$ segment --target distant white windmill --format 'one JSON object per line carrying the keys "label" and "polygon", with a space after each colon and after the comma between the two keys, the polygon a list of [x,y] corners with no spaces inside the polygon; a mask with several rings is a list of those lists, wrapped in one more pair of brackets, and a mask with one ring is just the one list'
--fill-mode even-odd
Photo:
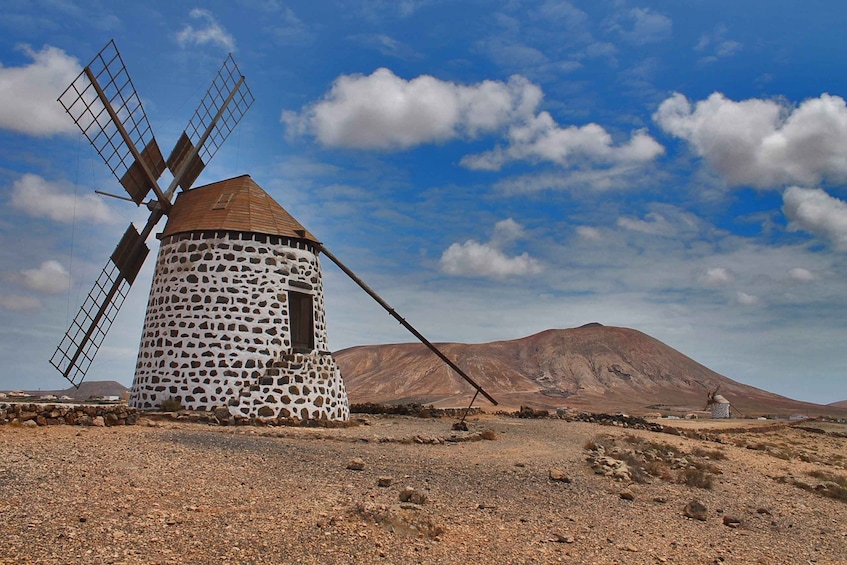
{"label": "distant white windmill", "polygon": [[712,419],[724,419],[731,418],[732,414],[730,402],[723,396],[717,393],[721,385],[718,385],[713,392],[707,392],[707,400],[704,410],[710,411]]}

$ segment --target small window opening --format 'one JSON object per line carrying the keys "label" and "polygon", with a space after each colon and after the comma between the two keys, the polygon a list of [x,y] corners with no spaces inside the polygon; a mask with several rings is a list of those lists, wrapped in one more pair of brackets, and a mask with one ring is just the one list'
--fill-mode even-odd
{"label": "small window opening", "polygon": [[300,353],[304,353],[311,352],[314,348],[314,330],[313,297],[309,294],[293,291],[288,291],[290,321],[291,343],[292,351]]}

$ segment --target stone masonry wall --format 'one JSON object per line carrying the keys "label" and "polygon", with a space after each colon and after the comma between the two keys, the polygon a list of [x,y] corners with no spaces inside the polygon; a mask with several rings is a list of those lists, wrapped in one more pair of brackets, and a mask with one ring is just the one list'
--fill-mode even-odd
{"label": "stone masonry wall", "polygon": [[0,406],[0,424],[6,424],[30,426],[65,425],[101,426],[135,425],[137,418],[136,409],[129,407],[124,404],[74,404],[2,402]]}
{"label": "stone masonry wall", "polygon": [[[172,236],[162,241],[147,310],[131,396],[130,405],[146,410],[159,408],[162,401],[172,397],[179,400],[186,409],[209,410],[226,405],[233,416],[299,417],[313,419],[346,420],[349,415],[346,393],[337,365],[327,350],[322,278],[317,254],[308,242],[255,234],[216,232]],[[288,290],[313,295],[314,349],[310,352],[293,352],[289,324]]]}

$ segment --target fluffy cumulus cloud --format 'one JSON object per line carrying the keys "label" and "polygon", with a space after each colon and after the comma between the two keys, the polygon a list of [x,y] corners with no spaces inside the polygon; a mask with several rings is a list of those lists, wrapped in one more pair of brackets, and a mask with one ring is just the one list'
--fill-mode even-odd
{"label": "fluffy cumulus cloud", "polygon": [[46,46],[37,52],[27,46],[22,46],[22,51],[33,60],[31,64],[19,67],[4,67],[0,64],[0,128],[6,129],[30,135],[43,136],[76,131],[75,125],[56,100],[65,89],[78,75],[82,69],[78,61],[58,48]]}
{"label": "fluffy cumulus cloud", "polygon": [[58,262],[54,260],[50,260],[42,263],[38,269],[29,269],[21,271],[22,280],[24,285],[28,288],[35,291],[47,294],[55,294],[66,291],[70,284],[70,277],[68,271]]}
{"label": "fluffy cumulus cloud", "polygon": [[323,99],[305,108],[299,113],[284,111],[281,118],[291,133],[312,134],[324,145],[366,149],[399,150],[426,143],[441,142],[460,137],[472,138],[483,132],[494,131],[522,116],[532,115],[541,98],[541,89],[520,76],[512,77],[508,82],[486,81],[473,85],[461,85],[425,75],[409,80],[398,77],[390,69],[382,68],[369,75],[345,75],[338,78]]}
{"label": "fluffy cumulus cloud", "polygon": [[116,217],[108,206],[99,198],[91,194],[79,196],[73,194],[73,188],[69,183],[51,182],[35,174],[25,174],[12,184],[11,205],[31,216],[45,218],[60,222],[85,221],[100,223],[110,223],[115,221]]}
{"label": "fluffy cumulus cloud", "polygon": [[804,101],[797,108],[778,100],[750,99],[738,102],[730,100],[720,93],[714,93],[706,99],[693,104],[683,95],[677,93],[664,101],[653,117],[657,124],[668,133],[687,141],[696,153],[703,158],[731,185],[744,185],[762,188],[773,188],[793,184],[814,185],[825,179],[837,182],[847,180],[847,106],[842,98],[826,94]]}
{"label": "fluffy cumulus cloud", "polygon": [[492,277],[496,278],[540,273],[542,268],[539,262],[525,253],[515,256],[509,256],[501,249],[524,236],[523,227],[510,218],[496,224],[491,240],[487,243],[481,243],[474,240],[469,240],[463,243],[453,243],[442,255],[440,260],[442,271],[450,275]]}
{"label": "fluffy cumulus cloud", "polygon": [[783,210],[789,221],[789,229],[802,230],[831,241],[835,248],[841,251],[847,251],[847,202],[831,196],[821,189],[812,188],[790,187],[783,193]]}
{"label": "fluffy cumulus cloud", "polygon": [[511,127],[508,134],[509,144],[481,154],[466,156],[461,163],[470,169],[499,170],[506,162],[521,160],[536,162],[545,161],[564,166],[568,166],[587,161],[606,164],[623,163],[641,163],[653,160],[664,152],[664,148],[643,130],[636,131],[626,143],[615,145],[611,135],[600,125],[593,123],[582,126],[561,127],[547,111],[541,113]]}
{"label": "fluffy cumulus cloud", "polygon": [[283,111],[281,119],[290,135],[313,135],[325,146],[386,150],[405,150],[422,144],[444,142],[456,139],[474,139],[484,134],[503,134],[507,142],[489,151],[464,157],[460,164],[474,170],[498,170],[511,161],[549,162],[565,167],[601,164],[607,166],[642,164],[664,153],[664,148],[643,130],[634,131],[628,140],[618,142],[600,125],[593,123],[582,126],[560,126],[548,112],[536,112],[543,95],[541,88],[517,74],[505,82],[487,80],[474,85],[462,85],[425,75],[407,81],[386,68],[382,68],[369,75],[346,75],[338,77],[329,92],[320,100],[303,108],[300,112]]}
{"label": "fluffy cumulus cloud", "polygon": [[230,51],[235,51],[235,41],[232,35],[227,32],[217,21],[213,14],[209,11],[204,9],[196,8],[190,11],[189,16],[200,23],[199,27],[195,27],[189,24],[177,33],[176,38],[180,46],[184,47],[194,45],[200,45],[211,44],[218,45]]}

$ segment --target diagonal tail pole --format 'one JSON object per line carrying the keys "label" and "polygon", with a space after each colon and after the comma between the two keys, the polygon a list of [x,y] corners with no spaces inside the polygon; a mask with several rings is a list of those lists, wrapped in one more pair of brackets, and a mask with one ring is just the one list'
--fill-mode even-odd
{"label": "diagonal tail pole", "polygon": [[322,244],[318,243],[321,252],[323,253],[393,317],[420,341],[466,381],[494,405],[498,405],[498,402],[441,351],[427,339],[402,317],[374,291],[336,257]]}

